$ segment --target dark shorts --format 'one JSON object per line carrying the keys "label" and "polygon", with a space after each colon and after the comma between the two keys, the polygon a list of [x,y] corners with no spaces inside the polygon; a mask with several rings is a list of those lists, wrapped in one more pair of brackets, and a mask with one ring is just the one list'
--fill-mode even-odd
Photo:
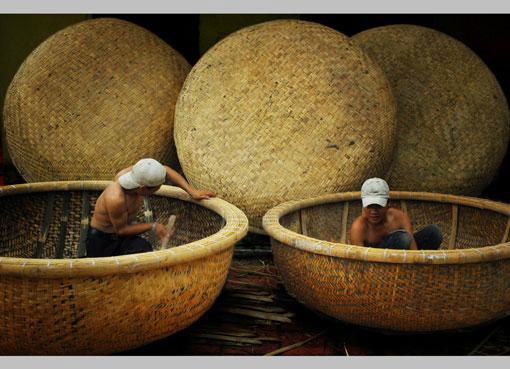
{"label": "dark shorts", "polygon": [[89,227],[86,241],[87,257],[99,257],[116,256],[132,254],[153,251],[152,247],[148,241],[139,236],[134,236],[120,237],[116,234],[108,233]]}
{"label": "dark shorts", "polygon": [[[416,243],[419,250],[438,250],[443,240],[443,237],[441,231],[437,225],[428,225],[419,231],[413,234]],[[387,236],[378,244],[369,246],[371,247],[380,248],[401,249],[406,250],[410,249],[411,243],[411,238],[409,233],[404,230],[396,230]]]}

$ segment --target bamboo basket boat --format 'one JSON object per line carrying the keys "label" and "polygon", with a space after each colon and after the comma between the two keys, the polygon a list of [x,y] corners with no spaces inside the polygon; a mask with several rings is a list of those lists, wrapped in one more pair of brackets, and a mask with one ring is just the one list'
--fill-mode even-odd
{"label": "bamboo basket boat", "polygon": [[127,350],[167,336],[189,326],[209,309],[219,294],[226,279],[235,243],[247,234],[247,217],[234,206],[218,198],[196,202],[178,187],[164,186],[146,201],[138,216],[140,220],[165,222],[171,214],[177,215],[176,232],[171,242],[173,247],[164,250],[115,257],[85,258],[85,240],[91,211],[100,192],[110,181],[75,181],[37,183],[0,187],[0,212],[3,216],[0,225],[0,354],[103,354]]}
{"label": "bamboo basket boat", "polygon": [[176,100],[190,68],[189,64],[181,54],[150,31],[130,22],[112,18],[88,19],[58,31],[35,48],[19,67],[6,92],[3,119],[9,151],[14,165],[27,182],[82,180],[110,180],[111,175],[144,157],[149,157],[178,168],[178,162],[173,137],[173,122]]}
{"label": "bamboo basket boat", "polygon": [[392,331],[420,332],[455,329],[482,324],[506,316],[510,310],[510,243],[508,239],[510,224],[510,205],[469,197],[417,192],[395,192],[390,193],[391,207],[400,208],[411,216],[415,231],[428,224],[437,224],[443,232],[443,242],[439,250],[423,250],[415,251],[361,247],[348,244],[350,225],[361,212],[360,192],[350,192],[328,195],[300,201],[289,201],[273,208],[263,218],[264,229],[271,237],[274,260],[289,293],[309,307],[345,322]]}
{"label": "bamboo basket boat", "polygon": [[229,35],[209,49],[193,67],[184,83],[176,103],[174,137],[178,158],[187,179],[195,188],[208,188],[238,207],[248,216],[251,231],[264,234],[261,217],[271,208],[285,201],[306,198],[359,188],[366,177],[383,176],[388,170],[392,160],[396,137],[396,106],[389,82],[380,67],[344,34],[317,23],[294,20],[277,20],[246,27]]}
{"label": "bamboo basket boat", "polygon": [[417,191],[477,196],[491,183],[506,154],[510,133],[510,113],[505,95],[495,76],[480,57],[460,41],[446,34],[429,28],[414,25],[399,24],[373,28],[354,35],[351,39],[364,50],[383,70],[390,83],[397,107],[397,137],[392,164],[386,176],[391,189],[404,191]]}

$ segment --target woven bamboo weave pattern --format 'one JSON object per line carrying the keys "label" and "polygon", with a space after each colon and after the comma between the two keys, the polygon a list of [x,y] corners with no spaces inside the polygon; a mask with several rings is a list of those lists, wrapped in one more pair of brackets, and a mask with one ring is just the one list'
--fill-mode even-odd
{"label": "woven bamboo weave pattern", "polygon": [[180,163],[188,180],[196,187],[211,189],[244,211],[250,220],[250,230],[261,231],[261,218],[269,208],[283,201],[357,188],[366,177],[386,173],[393,153],[395,121],[395,106],[389,84],[379,67],[344,35],[320,24],[290,20],[263,23],[242,29],[230,35],[211,48],[192,69],[185,82],[177,101],[174,136]]}
{"label": "woven bamboo weave pattern", "polygon": [[495,77],[481,59],[471,50],[456,39],[434,30],[422,27],[407,25],[395,25],[370,29],[352,37],[383,69],[391,84],[398,108],[397,121],[397,137],[394,161],[388,175],[390,188],[397,190],[422,191],[478,196],[492,180],[506,153],[509,135],[509,114],[507,101]]}
{"label": "woven bamboo weave pattern", "polygon": [[0,189],[0,210],[9,215],[2,219],[0,231],[0,354],[103,354],[127,350],[167,336],[187,327],[199,318],[211,307],[225,282],[232,257],[234,244],[247,233],[248,221],[240,210],[220,199],[214,199],[195,202],[183,191],[174,187],[165,186],[149,199],[153,220],[164,223],[170,213],[177,216],[177,233],[169,249],[125,256],[98,258],[79,258],[82,239],[81,227],[88,224],[91,213],[83,213],[83,204],[93,205],[97,195],[109,182],[51,182],[5,187]]}
{"label": "woven bamboo weave pattern", "polygon": [[391,203],[407,212],[412,219],[415,231],[428,224],[438,224],[445,235],[441,249],[416,251],[362,247],[348,244],[351,223],[361,211],[359,191],[284,203],[270,210],[264,217],[264,227],[272,239],[274,259],[288,291],[304,304],[338,319],[355,324],[388,330],[421,332],[454,329],[477,325],[506,316],[510,310],[510,245],[508,241],[510,205],[475,198],[425,193],[391,192]]}
{"label": "woven bamboo weave pattern", "polygon": [[120,20],[104,18],[85,21],[61,30],[46,40],[33,51],[19,68],[7,91],[4,110],[4,122],[8,147],[14,163],[21,174],[29,182],[59,180],[94,179],[111,179],[111,173],[115,173],[143,157],[151,157],[174,166],[177,162],[173,137],[173,117],[178,94],[190,67],[187,61],[176,51],[152,33],[134,24]]}

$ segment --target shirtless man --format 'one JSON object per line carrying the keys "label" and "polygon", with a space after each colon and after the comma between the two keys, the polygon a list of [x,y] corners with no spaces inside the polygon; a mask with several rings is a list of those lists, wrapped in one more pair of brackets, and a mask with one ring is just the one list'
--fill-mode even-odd
{"label": "shirtless man", "polygon": [[139,161],[133,166],[122,170],[115,176],[114,181],[106,187],[97,200],[86,239],[87,257],[94,257],[124,255],[142,252],[153,251],[150,243],[138,235],[144,232],[153,231],[161,240],[170,236],[166,227],[159,223],[132,223],[143,203],[143,198],[151,195],[159,189],[161,185],[167,182],[174,184],[182,188],[195,200],[207,199],[216,195],[212,192],[197,190],[191,187],[185,179],[177,172],[153,159],[147,158]]}
{"label": "shirtless man", "polygon": [[435,225],[428,225],[418,232],[414,233],[411,221],[408,215],[399,209],[391,208],[387,206],[389,197],[389,186],[383,179],[377,178],[372,178],[367,180],[363,183],[361,191],[362,205],[363,206],[362,213],[353,223],[351,227],[350,238],[351,244],[355,245],[379,248],[406,249],[414,250],[423,249],[438,249],[442,241],[442,235],[440,229]]}

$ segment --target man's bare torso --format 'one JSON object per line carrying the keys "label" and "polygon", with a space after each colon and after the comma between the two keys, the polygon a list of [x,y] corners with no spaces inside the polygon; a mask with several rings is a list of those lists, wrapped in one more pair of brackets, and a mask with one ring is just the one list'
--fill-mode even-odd
{"label": "man's bare torso", "polygon": [[397,230],[404,228],[404,225],[402,221],[404,214],[401,210],[393,208],[389,208],[386,214],[386,218],[384,220],[381,224],[374,225],[369,223],[364,217],[360,216],[354,222],[359,222],[361,226],[364,231],[365,237],[364,242],[365,246],[374,246],[382,242],[385,237],[389,234]]}
{"label": "man's bare torso", "polygon": [[123,190],[119,183],[115,181],[109,185],[107,187],[99,197],[96,202],[93,216],[91,222],[91,226],[94,228],[107,233],[115,233],[114,227],[110,220],[110,217],[108,213],[108,200],[113,198],[122,199],[125,205],[125,210],[128,215],[128,222],[132,222],[136,217],[143,203],[143,197],[134,192],[131,193],[128,191]]}

